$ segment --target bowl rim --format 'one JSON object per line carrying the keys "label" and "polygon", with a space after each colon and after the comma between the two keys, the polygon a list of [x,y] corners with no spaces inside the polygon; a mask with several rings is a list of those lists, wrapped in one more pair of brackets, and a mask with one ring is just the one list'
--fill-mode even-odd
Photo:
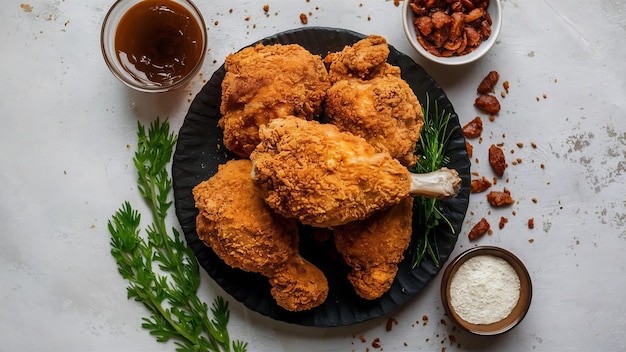
{"label": "bowl rim", "polygon": [[[485,55],[495,44],[500,33],[502,24],[502,8],[500,0],[490,0],[489,8],[494,5],[495,12],[490,11],[493,21],[492,28],[492,32],[489,38],[485,41],[481,43],[477,49],[465,55],[448,57],[439,57],[432,54],[425,50],[417,40],[417,36],[413,24],[414,15],[410,8],[410,0],[405,0],[402,9],[402,22],[405,35],[411,46],[423,57],[433,62],[444,65],[455,66],[467,64],[476,61]],[[499,14],[496,16],[492,15],[495,13]]]}
{"label": "bowl rim", "polygon": [[[203,40],[200,57],[194,68],[185,76],[176,82],[168,85],[155,85],[153,86],[141,84],[135,80],[132,80],[120,73],[112,60],[115,60],[114,54],[111,54],[116,48],[108,48],[105,39],[112,15],[118,8],[128,2],[132,3],[124,12],[121,16],[124,16],[127,11],[143,0],[116,0],[111,6],[104,17],[100,31],[100,47],[105,63],[113,75],[126,86],[141,92],[165,92],[174,90],[188,83],[201,69],[207,54],[208,42],[208,36],[207,27],[202,13],[192,0],[172,0],[170,1],[188,4],[191,14],[197,18],[199,26],[201,30]],[[113,36],[118,28],[111,28]]]}
{"label": "bowl rim", "polygon": [[[529,273],[526,267],[520,259],[511,252],[503,248],[494,246],[476,246],[464,251],[458,255],[449,263],[444,272],[442,277],[440,291],[442,303],[445,311],[448,317],[464,330],[477,335],[488,336],[498,335],[509,331],[519,324],[524,318],[529,310],[532,299],[532,281]],[[464,321],[454,310],[451,306],[449,290],[451,281],[453,276],[461,265],[471,258],[482,255],[492,255],[506,260],[513,268],[516,272],[520,280],[520,297],[516,305],[510,315],[500,321],[490,324],[474,324]]]}

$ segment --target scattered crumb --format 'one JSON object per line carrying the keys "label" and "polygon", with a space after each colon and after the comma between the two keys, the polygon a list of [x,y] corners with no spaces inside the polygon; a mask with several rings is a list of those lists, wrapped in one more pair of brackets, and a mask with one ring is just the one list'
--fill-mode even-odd
{"label": "scattered crumb", "polygon": [[386,331],[391,331],[393,327],[393,325],[397,325],[398,323],[398,321],[394,318],[389,318],[386,325]]}
{"label": "scattered crumb", "polygon": [[547,94],[545,93],[542,95],[545,100],[547,98]]}
{"label": "scattered crumb", "polygon": [[501,217],[499,223],[499,229],[503,229],[505,225],[508,221],[509,220],[505,217]]}
{"label": "scattered crumb", "polygon": [[360,335],[359,338],[362,343],[365,343],[366,341],[365,337],[362,335]]}
{"label": "scattered crumb", "polygon": [[32,12],[33,8],[33,6],[29,4],[20,4],[20,7],[26,12]]}
{"label": "scattered crumb", "polygon": [[301,13],[299,17],[302,24],[306,25],[307,23],[308,25],[308,18],[306,14],[302,13]]}
{"label": "scattered crumb", "polygon": [[524,144],[522,142],[518,142],[516,145],[520,148],[523,148]]}
{"label": "scattered crumb", "polygon": [[533,229],[534,227],[534,218],[529,218],[528,221],[528,227],[529,229]]}
{"label": "scattered crumb", "polygon": [[378,337],[374,339],[371,344],[373,348],[379,349],[380,347],[381,349],[380,337],[379,339]]}
{"label": "scattered crumb", "polygon": [[535,142],[531,142],[531,146],[534,148],[537,148],[537,146]]}
{"label": "scattered crumb", "polygon": [[533,243],[534,241],[533,237],[532,239],[531,237],[528,241],[529,243]]}
{"label": "scattered crumb", "polygon": [[269,12],[270,7],[268,6],[270,5],[266,4],[263,6],[263,10],[265,13]]}
{"label": "scattered crumb", "polygon": [[400,0],[394,0],[394,6],[398,7],[400,4]]}
{"label": "scattered crumb", "polygon": [[246,21],[250,21],[251,17],[249,16],[248,16],[243,19]]}
{"label": "scattered crumb", "polygon": [[534,197],[530,200],[534,203],[537,203],[538,202],[537,198]]}

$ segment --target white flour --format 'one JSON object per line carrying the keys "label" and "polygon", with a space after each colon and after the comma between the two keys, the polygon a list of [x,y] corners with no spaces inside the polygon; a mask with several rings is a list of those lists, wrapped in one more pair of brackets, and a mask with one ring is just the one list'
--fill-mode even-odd
{"label": "white flour", "polygon": [[475,324],[489,324],[497,322],[507,317],[511,312],[517,303],[520,295],[520,281],[516,272],[504,259],[490,255],[484,255],[471,258],[461,265],[453,277],[450,284],[450,296],[452,309],[465,321]]}

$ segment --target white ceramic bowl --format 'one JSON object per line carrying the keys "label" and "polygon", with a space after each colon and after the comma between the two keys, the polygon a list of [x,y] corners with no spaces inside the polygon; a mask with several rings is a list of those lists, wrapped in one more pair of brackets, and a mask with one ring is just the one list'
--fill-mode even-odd
{"label": "white ceramic bowl", "polygon": [[407,38],[414,49],[422,56],[430,61],[444,65],[463,65],[477,60],[487,53],[495,43],[500,31],[502,22],[501,5],[500,0],[491,0],[489,4],[488,11],[492,19],[491,34],[489,38],[481,43],[475,50],[467,54],[460,56],[442,57],[436,56],[430,53],[418,42],[417,37],[413,23],[415,16],[409,5],[410,0],[405,0],[403,5],[402,16],[403,27]]}

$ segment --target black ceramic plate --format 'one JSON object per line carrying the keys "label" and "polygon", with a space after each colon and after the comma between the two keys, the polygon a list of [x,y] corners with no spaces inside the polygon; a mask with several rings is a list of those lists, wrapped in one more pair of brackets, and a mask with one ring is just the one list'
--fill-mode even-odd
{"label": "black ceramic plate", "polygon": [[[216,174],[218,165],[236,157],[227,151],[222,142],[223,134],[217,123],[220,117],[221,85],[225,72],[223,65],[215,73],[194,99],[178,135],[178,141],[173,159],[172,171],[176,212],[187,241],[194,252],[200,264],[223,289],[250,309],[277,320],[303,325],[318,326],[340,326],[352,324],[378,317],[394,310],[416,295],[441,270],[428,259],[414,270],[411,266],[413,244],[408,248],[392,288],[380,299],[369,301],[359,298],[346,279],[347,269],[333,251],[332,241],[321,242],[311,239],[311,229],[303,226],[301,230],[300,247],[302,255],[322,270],[328,278],[330,289],[329,295],[324,304],[309,311],[295,313],[279,308],[271,296],[269,285],[264,277],[229,267],[198,239],[195,229],[195,218],[197,214],[192,194],[192,187]],[[436,104],[451,114],[452,135],[446,153],[450,160],[448,167],[456,169],[462,177],[462,188],[458,197],[445,202],[445,214],[454,226],[454,232],[442,225],[437,235],[441,263],[445,262],[454,248],[468,206],[470,177],[470,165],[458,117],[442,89],[420,66],[407,56],[390,47],[391,51],[388,62],[401,68],[403,77],[410,85],[422,104]],[[326,28],[306,28],[281,33],[261,40],[265,44],[300,44],[311,52],[323,56],[330,52],[339,51],[365,37],[361,34],[340,29]]]}

